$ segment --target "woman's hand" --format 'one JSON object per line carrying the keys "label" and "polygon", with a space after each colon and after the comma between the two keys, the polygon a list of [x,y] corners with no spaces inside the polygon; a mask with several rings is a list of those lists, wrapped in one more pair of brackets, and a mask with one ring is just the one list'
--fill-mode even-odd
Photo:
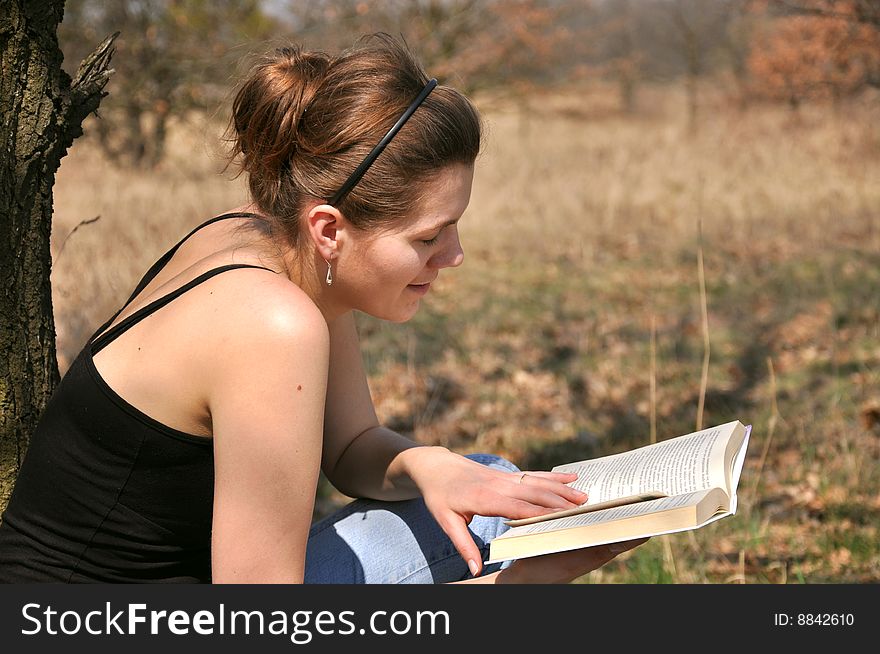
{"label": "woman's hand", "polygon": [[475,515],[502,516],[513,519],[531,517],[581,505],[586,501],[588,495],[565,485],[577,479],[577,475],[568,473],[534,472],[509,472],[496,470],[439,447],[416,447],[406,452],[408,473],[419,489],[428,508],[466,562],[474,576],[478,575],[482,567],[480,552],[466,527]]}
{"label": "woman's hand", "polygon": [[533,583],[567,583],[604,565],[620,554],[646,542],[647,538],[634,540],[527,558],[515,560],[509,567],[498,572],[494,580],[495,584],[508,583],[528,584]]}

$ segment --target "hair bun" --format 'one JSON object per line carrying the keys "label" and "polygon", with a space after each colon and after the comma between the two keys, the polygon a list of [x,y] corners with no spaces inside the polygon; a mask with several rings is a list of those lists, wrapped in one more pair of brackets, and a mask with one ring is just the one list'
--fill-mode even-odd
{"label": "hair bun", "polygon": [[[277,185],[284,171],[297,151],[305,146],[300,133],[300,123],[314,97],[318,92],[330,66],[330,58],[322,52],[305,52],[296,45],[277,49],[257,64],[237,93],[232,107],[233,154],[242,154],[241,166],[249,175],[265,180],[267,186]],[[267,187],[270,196],[276,195]]]}

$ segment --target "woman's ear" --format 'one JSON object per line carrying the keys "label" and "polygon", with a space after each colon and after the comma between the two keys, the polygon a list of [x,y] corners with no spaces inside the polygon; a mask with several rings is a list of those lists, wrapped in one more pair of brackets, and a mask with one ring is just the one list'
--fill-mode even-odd
{"label": "woman's ear", "polygon": [[344,219],[338,209],[330,205],[320,204],[311,208],[307,216],[307,226],[310,238],[318,250],[319,254],[326,260],[334,258],[338,248],[337,233]]}

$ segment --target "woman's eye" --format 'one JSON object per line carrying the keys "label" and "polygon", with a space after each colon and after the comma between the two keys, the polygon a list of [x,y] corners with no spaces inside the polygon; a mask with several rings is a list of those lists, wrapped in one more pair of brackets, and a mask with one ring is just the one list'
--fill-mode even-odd
{"label": "woman's eye", "polygon": [[434,237],[430,239],[422,240],[423,245],[430,246],[436,244],[439,239],[439,234]]}

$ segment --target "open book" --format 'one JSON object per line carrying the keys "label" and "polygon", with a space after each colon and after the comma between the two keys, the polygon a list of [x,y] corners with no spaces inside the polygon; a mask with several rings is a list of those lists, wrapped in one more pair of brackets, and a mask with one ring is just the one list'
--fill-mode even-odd
{"label": "open book", "polygon": [[695,529],[736,512],[736,492],[752,427],[733,420],[728,423],[610,456],[556,466],[553,472],[576,472],[579,479],[568,484],[588,494],[587,502],[583,506],[528,519],[509,521],[512,528],[490,542],[489,563]]}

